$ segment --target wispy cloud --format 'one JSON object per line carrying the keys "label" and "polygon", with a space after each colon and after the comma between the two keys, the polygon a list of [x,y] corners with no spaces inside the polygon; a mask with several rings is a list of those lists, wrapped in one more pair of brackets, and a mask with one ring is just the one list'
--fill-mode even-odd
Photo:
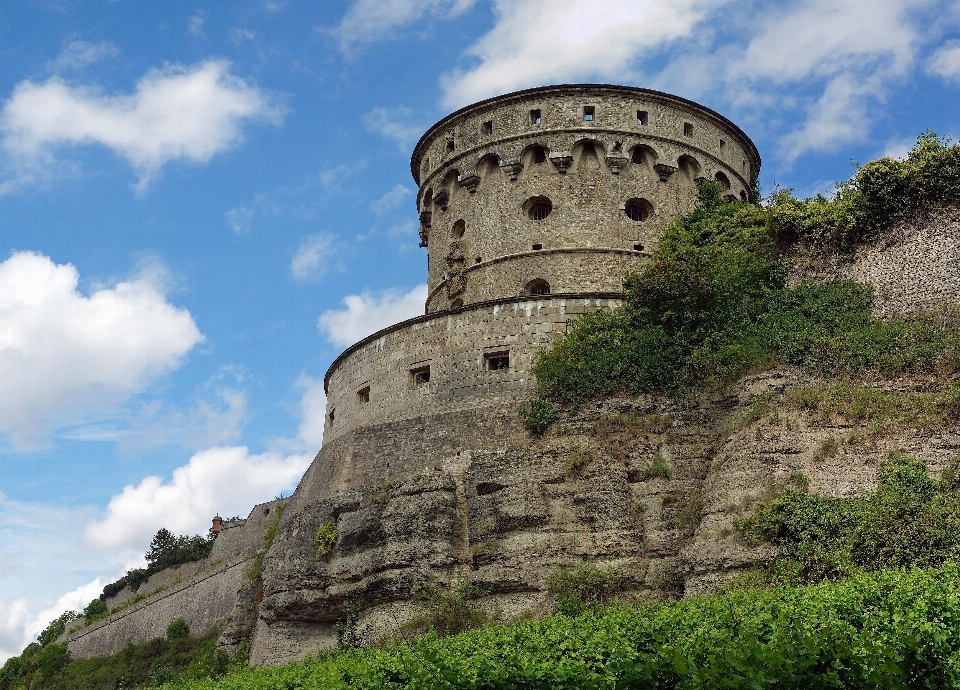
{"label": "wispy cloud", "polygon": [[378,199],[371,203],[371,210],[376,215],[382,217],[393,212],[413,193],[410,188],[402,184],[397,184],[393,188]]}
{"label": "wispy cloud", "polygon": [[258,217],[287,215],[300,219],[315,219],[320,217],[322,210],[331,198],[344,192],[350,179],[357,173],[366,167],[366,161],[362,160],[353,165],[339,165],[325,169],[306,178],[301,184],[290,187],[279,186],[268,192],[258,194],[248,201],[226,212],[224,218],[228,226],[238,235],[249,233],[253,228]]}
{"label": "wispy cloud", "polygon": [[937,51],[929,60],[927,64],[927,71],[950,81],[955,81],[960,78],[960,41],[953,40],[947,43]]}
{"label": "wispy cloud", "polygon": [[422,119],[413,109],[403,106],[399,106],[394,108],[376,107],[363,117],[364,124],[369,131],[376,133],[394,142],[402,153],[409,153],[426,128]]}
{"label": "wispy cloud", "polygon": [[35,180],[52,164],[60,150],[67,146],[98,144],[108,148],[129,161],[139,176],[137,188],[141,193],[155,174],[170,161],[179,160],[201,163],[242,141],[242,123],[257,118],[279,124],[284,113],[264,92],[229,73],[229,63],[216,59],[189,67],[174,65],[151,71],[140,80],[133,94],[106,95],[91,86],[73,86],[57,76],[39,84],[27,80],[18,84],[0,114],[0,130],[7,166],[13,169],[20,185]]}
{"label": "wispy cloud", "polygon": [[331,260],[337,252],[335,237],[326,233],[315,233],[302,239],[291,261],[290,267],[293,277],[300,282],[307,282],[319,280],[325,275]]}
{"label": "wispy cloud", "polygon": [[204,35],[203,27],[206,21],[206,13],[202,11],[198,11],[189,17],[187,25],[187,29],[190,34],[196,36],[200,36]]}
{"label": "wispy cloud", "polygon": [[108,57],[112,57],[119,52],[117,46],[110,42],[106,41],[95,43],[78,40],[70,42],[57,59],[50,63],[51,72],[58,73],[79,70]]}
{"label": "wispy cloud", "polygon": [[342,50],[349,51],[354,48],[380,40],[395,34],[397,30],[411,25],[428,15],[445,19],[460,15],[476,4],[477,0],[358,0],[350,8],[334,32],[339,40]]}

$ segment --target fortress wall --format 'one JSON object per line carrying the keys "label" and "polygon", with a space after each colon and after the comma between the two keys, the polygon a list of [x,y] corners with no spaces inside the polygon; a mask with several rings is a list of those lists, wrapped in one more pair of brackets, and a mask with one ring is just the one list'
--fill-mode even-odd
{"label": "fortress wall", "polygon": [[73,659],[105,656],[117,653],[130,643],[140,643],[165,635],[166,628],[175,618],[183,618],[189,627],[191,636],[204,636],[217,629],[234,610],[238,591],[243,581],[245,569],[250,559],[245,556],[212,568],[193,579],[174,585],[147,599],[137,603],[73,634],[67,638],[67,645]]}
{"label": "fortress wall", "polygon": [[[516,405],[536,383],[530,372],[535,352],[550,343],[571,317],[600,308],[615,308],[621,301],[609,296],[602,297],[551,295],[540,299],[520,298],[408,321],[374,335],[347,350],[331,367],[326,377],[327,407],[324,436],[324,445],[360,427],[444,412],[473,410],[480,406],[509,402],[516,416]],[[509,353],[509,369],[489,370],[487,357],[496,353]],[[429,382],[417,384],[411,371],[429,366]],[[369,388],[367,402],[357,393]]]}
{"label": "fortress wall", "polygon": [[873,285],[875,292],[874,312],[881,316],[898,316],[947,304],[960,307],[960,214],[951,211],[914,224],[904,224],[895,228],[878,244],[859,253],[853,264],[843,268],[841,277]]}
{"label": "fortress wall", "polygon": [[[467,271],[480,257],[482,262],[530,251],[534,243],[546,248],[589,247],[632,250],[636,243],[652,249],[664,225],[692,209],[697,200],[695,179],[721,177],[733,198],[747,196],[751,171],[760,165],[754,146],[736,126],[706,108],[666,94],[622,87],[579,86],[536,89],[485,101],[451,115],[430,129],[414,153],[412,167],[420,188],[421,234],[428,243],[428,284],[434,296],[427,312],[447,310],[457,298],[467,305],[477,300],[512,296],[517,292],[503,291],[477,298],[469,283],[476,277]],[[532,220],[529,213],[532,198],[549,198],[553,211],[543,220]],[[649,204],[649,216],[633,221],[624,213],[625,203],[638,198]],[[595,108],[594,120],[585,122],[582,109],[588,104]],[[530,109],[541,110],[541,124],[530,122]],[[637,110],[648,112],[647,125],[637,124]],[[544,148],[544,160],[536,162],[536,146]],[[444,295],[438,290],[449,282],[454,286]],[[486,134],[483,123],[491,123],[492,133]],[[694,128],[689,136],[684,133],[685,124]],[[590,290],[586,285],[570,292]],[[466,278],[467,290],[459,289]]]}
{"label": "fortress wall", "polygon": [[[621,293],[623,289],[623,278],[627,273],[639,270],[648,259],[647,252],[618,249],[587,249],[581,248],[549,249],[549,240],[543,250],[508,256],[467,267],[463,273],[466,279],[464,293],[456,295],[469,305],[497,299],[501,295],[524,295],[526,287],[533,278],[547,280],[552,293],[573,294],[580,292],[607,293]],[[439,309],[446,309],[450,301],[445,282],[436,287],[427,300],[427,313],[433,313]]]}

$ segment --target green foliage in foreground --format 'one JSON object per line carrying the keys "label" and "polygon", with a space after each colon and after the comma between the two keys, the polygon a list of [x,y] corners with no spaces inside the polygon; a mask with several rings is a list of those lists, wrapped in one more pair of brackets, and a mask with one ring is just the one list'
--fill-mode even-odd
{"label": "green foliage in foreground", "polygon": [[736,527],[750,542],[767,541],[781,547],[782,551],[760,574],[768,581],[796,584],[843,577],[859,569],[871,571],[894,567],[936,567],[946,560],[960,558],[960,492],[956,487],[955,469],[950,468],[940,481],[929,477],[923,461],[892,454],[878,469],[879,487],[869,495],[853,498],[808,495],[793,489],[785,489],[779,496],[759,505],[753,515],[737,520]]}
{"label": "green foliage in foreground", "polygon": [[154,574],[168,568],[205,558],[211,553],[213,546],[213,536],[203,537],[198,535],[190,536],[178,536],[163,527],[155,534],[145,555],[148,564],[147,568],[133,568],[117,581],[105,586],[101,598],[112,597],[129,586],[135,591]]}
{"label": "green foliage in foreground", "polygon": [[[781,253],[785,234],[813,234],[820,217],[811,214],[802,230],[784,230],[783,205],[802,210],[807,206],[783,193],[774,196],[766,208],[724,200],[716,182],[701,183],[699,207],[666,229],[648,265],[624,279],[626,305],[612,312],[599,310],[577,319],[552,348],[539,354],[534,367],[543,399],[570,405],[616,393],[681,392],[700,386],[721,385],[747,373],[780,364],[800,365],[829,377],[870,374],[890,377],[910,373],[960,369],[960,331],[956,314],[927,314],[908,319],[877,320],[870,316],[873,297],[870,287],[850,282],[804,283],[786,286],[786,267]],[[931,147],[960,162],[960,151],[923,137],[913,153],[926,156]],[[867,208],[884,206],[864,191],[867,165],[854,177]],[[820,200],[809,204],[824,205],[848,203],[842,195],[836,201]],[[941,190],[932,197],[942,202],[946,193]],[[955,192],[960,200],[960,177]]]}
{"label": "green foliage in foreground", "polygon": [[152,688],[174,681],[193,682],[222,676],[229,668],[229,660],[223,652],[215,650],[216,635],[201,639],[183,637],[175,639],[160,638],[140,645],[131,644],[115,655],[108,657],[71,661],[65,645],[51,644],[42,647],[37,643],[30,645],[20,656],[9,659],[0,671],[0,690],[116,690],[120,688]]}
{"label": "green foliage in foreground", "polygon": [[537,621],[524,621],[501,627],[489,627],[442,639],[432,633],[407,645],[353,651],[286,667],[234,671],[218,680],[172,684],[169,690],[273,690],[277,688],[358,689],[411,688],[416,690],[549,688],[553,689],[684,688],[707,690],[718,688],[942,688],[960,685],[960,566],[950,562],[938,570],[890,571],[798,588],[769,588],[636,608],[619,604],[575,617],[560,615]]}

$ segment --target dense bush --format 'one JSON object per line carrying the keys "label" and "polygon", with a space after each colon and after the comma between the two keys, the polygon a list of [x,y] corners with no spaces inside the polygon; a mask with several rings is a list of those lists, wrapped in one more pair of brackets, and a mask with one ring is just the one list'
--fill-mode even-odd
{"label": "dense bush", "polygon": [[168,640],[173,640],[185,638],[189,635],[189,627],[183,618],[176,618],[168,624],[166,631],[166,636]]}
{"label": "dense bush", "polygon": [[128,586],[135,591],[154,574],[166,568],[203,559],[209,555],[213,547],[213,537],[191,536],[176,536],[163,527],[155,535],[145,556],[149,567],[131,569],[120,579],[105,586],[101,595],[101,600],[114,596]]}
{"label": "dense bush", "polygon": [[932,567],[960,556],[960,492],[956,491],[954,471],[939,481],[930,477],[921,461],[894,454],[888,457],[878,469],[879,481],[876,491],[866,496],[854,498],[814,496],[787,487],[776,497],[759,505],[753,515],[737,520],[737,529],[750,542],[767,541],[781,548],[782,553],[765,567],[763,574],[767,580],[797,584],[841,577],[860,569],[871,571],[894,567]]}
{"label": "dense bush", "polygon": [[934,208],[960,205],[960,147],[943,140],[930,131],[919,137],[916,145],[904,161],[884,157],[860,167],[850,180],[840,184],[831,199],[822,195],[806,200],[795,199],[785,190],[777,191],[768,202],[773,233],[784,243],[804,242],[816,250],[848,252],[863,242],[873,240],[890,225]]}
{"label": "dense bush", "polygon": [[[749,372],[780,364],[801,365],[830,376],[870,373],[888,376],[960,366],[960,332],[955,319],[930,315],[907,319],[878,320],[871,317],[872,293],[869,287],[849,282],[803,283],[787,287],[782,248],[784,238],[813,237],[820,230],[834,238],[852,196],[799,202],[783,192],[773,196],[767,208],[724,200],[716,182],[701,182],[699,207],[666,229],[649,263],[624,281],[626,304],[613,312],[599,311],[578,318],[550,350],[540,352],[534,366],[543,399],[568,404],[615,393],[680,392],[697,386],[722,384]],[[922,138],[907,163],[887,162],[882,165],[907,165],[925,175],[926,168],[910,161],[940,156],[960,158],[956,148],[947,148],[934,138]],[[917,195],[930,194],[929,203],[940,203],[949,196],[944,189],[916,182]],[[867,209],[883,206],[877,192],[856,191]],[[872,163],[853,177],[860,190],[877,171]],[[895,218],[887,213],[885,223]]]}
{"label": "dense bush", "polygon": [[0,673],[0,690],[116,690],[120,688],[146,688],[157,687],[169,682],[193,682],[222,676],[229,669],[229,657],[215,648],[216,639],[215,635],[201,639],[183,638],[173,640],[159,638],[140,645],[129,644],[118,654],[107,657],[71,661],[65,645],[52,644],[42,648],[35,644],[27,648],[24,653],[7,661]]}
{"label": "dense bush", "polygon": [[625,579],[611,568],[604,568],[586,560],[575,567],[562,567],[549,578],[548,590],[556,596],[556,612],[566,615],[577,615],[610,603],[614,595],[625,588]]}
{"label": "dense bush", "polygon": [[237,670],[215,680],[172,683],[168,690],[272,690],[279,688],[458,690],[486,690],[536,688],[591,690],[666,688],[706,690],[772,688],[782,689],[869,688],[902,689],[958,687],[960,676],[960,566],[950,562],[937,570],[887,571],[804,587],[782,587],[745,591],[636,608],[617,604],[573,617],[563,615],[473,630],[451,638],[430,634],[409,643],[349,651],[282,667]]}

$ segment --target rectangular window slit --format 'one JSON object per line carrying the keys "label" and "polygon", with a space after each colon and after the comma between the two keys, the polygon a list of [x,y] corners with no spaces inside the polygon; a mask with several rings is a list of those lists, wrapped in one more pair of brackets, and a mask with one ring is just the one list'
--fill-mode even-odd
{"label": "rectangular window slit", "polygon": [[534,109],[530,111],[530,118],[531,124],[537,125],[541,124],[541,111],[538,109]]}
{"label": "rectangular window slit", "polygon": [[532,249],[535,250],[541,250],[543,246],[541,243],[537,243],[532,245]]}
{"label": "rectangular window slit", "polygon": [[488,121],[484,122],[482,126],[483,134],[488,135],[493,135],[493,121]]}
{"label": "rectangular window slit", "polygon": [[425,384],[430,381],[430,365],[414,368],[410,372],[413,385],[417,386]]}
{"label": "rectangular window slit", "polygon": [[484,355],[486,367],[487,370],[491,371],[504,370],[509,369],[509,351],[504,351],[502,352],[488,353]]}
{"label": "rectangular window slit", "polygon": [[637,251],[643,251],[644,249],[644,245],[639,243],[637,243],[633,245],[634,250]]}
{"label": "rectangular window slit", "polygon": [[637,124],[645,127],[648,123],[648,111],[641,111],[637,110]]}
{"label": "rectangular window slit", "polygon": [[451,153],[455,151],[455,143],[453,139],[447,141],[446,147],[447,153]]}
{"label": "rectangular window slit", "polygon": [[333,423],[335,418],[335,410],[336,409],[332,408],[331,409],[328,416],[331,423]]}
{"label": "rectangular window slit", "polygon": [[720,139],[719,142],[719,147],[722,152],[725,148],[726,142],[722,139]]}
{"label": "rectangular window slit", "polygon": [[694,126],[690,123],[684,123],[683,127],[683,131],[685,136],[693,136],[694,132]]}
{"label": "rectangular window slit", "polygon": [[358,391],[357,396],[360,404],[364,404],[369,403],[370,399],[370,386],[367,386]]}
{"label": "rectangular window slit", "polygon": [[594,121],[595,117],[595,106],[585,106],[583,110],[584,114],[584,121]]}

